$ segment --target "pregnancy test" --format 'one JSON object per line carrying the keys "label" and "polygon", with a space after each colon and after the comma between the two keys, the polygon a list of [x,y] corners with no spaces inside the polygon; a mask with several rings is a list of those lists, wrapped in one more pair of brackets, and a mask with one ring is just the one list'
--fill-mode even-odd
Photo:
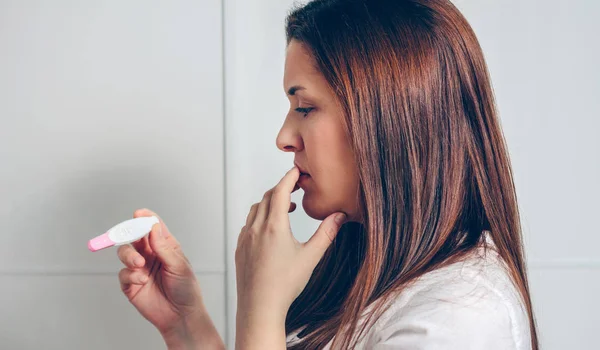
{"label": "pregnancy test", "polygon": [[107,232],[88,241],[88,249],[93,252],[113,246],[117,246],[127,244],[139,240],[148,234],[152,229],[153,225],[160,222],[156,216],[149,217],[141,217],[127,220],[120,223],[111,228]]}

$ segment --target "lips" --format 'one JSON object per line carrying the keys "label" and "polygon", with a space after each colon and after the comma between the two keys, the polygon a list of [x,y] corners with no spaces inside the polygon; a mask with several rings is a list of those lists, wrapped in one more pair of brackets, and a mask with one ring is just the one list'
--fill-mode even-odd
{"label": "lips", "polygon": [[295,162],[294,164],[300,171],[300,176],[306,175],[304,176],[310,176],[310,174],[303,169],[299,164]]}

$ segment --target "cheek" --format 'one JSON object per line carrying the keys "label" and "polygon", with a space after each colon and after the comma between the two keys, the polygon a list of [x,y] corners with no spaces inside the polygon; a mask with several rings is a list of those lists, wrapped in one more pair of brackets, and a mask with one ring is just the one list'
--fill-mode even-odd
{"label": "cheek", "polygon": [[305,137],[305,147],[312,174],[311,186],[307,186],[303,199],[303,208],[310,217],[321,221],[334,212],[341,211],[351,214],[357,213],[358,175],[350,145],[342,131],[340,126],[320,125],[310,137]]}
{"label": "cheek", "polygon": [[356,176],[350,176],[345,172],[341,171],[337,172],[333,170],[329,172],[320,174],[313,181],[314,186],[309,187],[305,190],[302,202],[303,207],[306,213],[311,217],[318,220],[322,220],[331,214],[335,212],[341,211],[353,216],[358,212],[358,203],[357,199],[358,187],[358,181]]}

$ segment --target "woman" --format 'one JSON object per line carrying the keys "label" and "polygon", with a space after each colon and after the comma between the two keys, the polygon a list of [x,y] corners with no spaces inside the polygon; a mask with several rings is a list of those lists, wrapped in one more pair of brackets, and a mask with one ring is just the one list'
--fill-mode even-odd
{"label": "woman", "polygon": [[[537,339],[524,260],[517,204],[508,154],[494,105],[492,90],[483,54],[474,33],[459,11],[448,0],[317,0],[295,10],[287,19],[287,49],[284,83],[291,107],[276,141],[281,150],[294,153],[295,167],[251,209],[240,235],[235,256],[238,294],[236,349],[350,349],[538,349]],[[223,344],[205,310],[199,286],[180,246],[161,220],[146,239],[118,250],[125,267],[120,274],[121,287],[133,305],[161,332],[169,348],[223,348]],[[288,212],[296,208],[289,195],[300,186],[304,190],[303,207],[309,216],[324,221],[306,245],[296,241],[290,231]],[[138,210],[134,217],[154,215],[150,210]]]}

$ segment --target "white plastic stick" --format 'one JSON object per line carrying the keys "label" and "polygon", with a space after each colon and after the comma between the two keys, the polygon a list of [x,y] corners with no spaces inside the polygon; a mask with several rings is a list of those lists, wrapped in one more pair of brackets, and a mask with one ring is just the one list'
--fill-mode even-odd
{"label": "white plastic stick", "polygon": [[139,240],[149,233],[152,229],[153,225],[160,222],[156,216],[152,216],[150,217],[141,217],[132,219],[122,222],[108,230],[107,232],[92,239],[88,243],[88,247],[90,251],[94,252],[108,247],[126,244]]}

